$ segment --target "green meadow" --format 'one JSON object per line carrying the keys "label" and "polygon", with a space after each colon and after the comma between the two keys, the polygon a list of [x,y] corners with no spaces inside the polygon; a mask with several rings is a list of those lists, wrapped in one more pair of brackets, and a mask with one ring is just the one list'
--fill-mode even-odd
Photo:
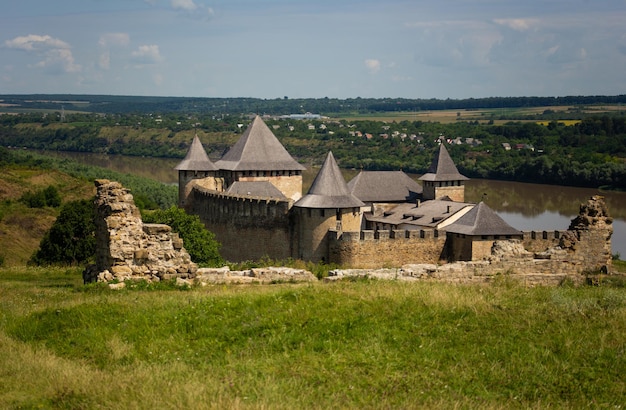
{"label": "green meadow", "polygon": [[466,286],[433,282],[349,281],[331,283],[215,286],[179,288],[170,283],[135,283],[122,290],[111,290],[103,285],[83,285],[79,268],[0,268],[0,408],[88,409],[337,408],[622,408],[626,403],[626,297],[624,283],[606,277],[598,286],[523,287],[504,277],[491,284]]}

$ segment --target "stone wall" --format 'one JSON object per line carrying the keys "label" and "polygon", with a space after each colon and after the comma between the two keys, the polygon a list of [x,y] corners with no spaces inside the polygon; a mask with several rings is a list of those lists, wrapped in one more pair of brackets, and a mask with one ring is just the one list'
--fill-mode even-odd
{"label": "stone wall", "polygon": [[259,259],[266,256],[275,259],[286,259],[292,256],[292,244],[291,240],[293,225],[290,221],[289,211],[293,203],[293,200],[234,195],[204,188],[196,184],[191,191],[186,208],[187,212],[197,215],[206,227],[215,234],[216,238],[222,245],[220,252],[225,259],[234,262]]}
{"label": "stone wall", "polygon": [[334,231],[329,231],[329,261],[338,265],[365,268],[378,268],[392,266],[400,266],[411,263],[438,263],[441,259],[445,244],[445,236],[440,232],[432,230],[399,230],[397,231],[375,231],[345,232],[341,233]]}
{"label": "stone wall", "polygon": [[139,211],[130,192],[118,183],[106,180],[96,180],[95,219],[97,248],[95,258],[95,265],[88,266],[83,274],[84,282],[107,281],[116,280],[122,282],[129,279],[144,279],[150,281],[174,278],[190,278],[194,276],[198,266],[192,262],[188,253],[183,247],[183,241],[169,226],[160,224],[143,224]]}

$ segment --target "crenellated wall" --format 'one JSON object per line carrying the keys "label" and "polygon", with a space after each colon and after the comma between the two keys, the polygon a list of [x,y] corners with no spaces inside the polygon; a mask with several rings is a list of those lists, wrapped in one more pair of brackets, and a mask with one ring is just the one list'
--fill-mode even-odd
{"label": "crenellated wall", "polygon": [[328,232],[329,252],[329,261],[338,265],[363,268],[379,268],[391,266],[400,266],[411,263],[439,263],[445,246],[445,235],[436,230],[409,230],[381,231],[339,232],[332,230]]}
{"label": "crenellated wall", "polygon": [[[472,247],[482,257],[472,259],[490,261],[494,259],[494,254],[498,253],[497,259],[508,261],[495,269],[511,269],[523,271],[527,268],[531,268],[540,274],[547,274],[550,269],[560,273],[569,272],[573,274],[579,274],[584,272],[609,271],[611,266],[611,251],[612,221],[602,197],[592,197],[586,204],[582,204],[579,215],[573,219],[569,229],[564,231],[523,232],[523,240],[513,240],[505,241],[494,238],[488,240],[465,238],[454,243],[446,243],[457,240],[449,235],[447,239],[444,231],[430,230],[416,230],[341,232],[334,230],[328,231],[328,243],[329,261],[342,266],[371,269],[389,267],[397,267],[409,264],[445,264],[447,259],[456,260],[450,250],[461,252],[464,247]],[[520,245],[503,249],[502,245],[495,249],[495,244],[502,244],[507,242]]]}
{"label": "crenellated wall", "polygon": [[270,257],[276,259],[286,259],[292,256],[292,243],[291,238],[293,225],[290,221],[289,211],[293,204],[293,200],[234,195],[205,188],[196,184],[190,192],[186,207],[187,212],[197,215],[207,228],[215,234],[216,238],[222,245],[220,253],[226,259],[233,262],[238,262],[248,260],[257,260],[264,257]]}

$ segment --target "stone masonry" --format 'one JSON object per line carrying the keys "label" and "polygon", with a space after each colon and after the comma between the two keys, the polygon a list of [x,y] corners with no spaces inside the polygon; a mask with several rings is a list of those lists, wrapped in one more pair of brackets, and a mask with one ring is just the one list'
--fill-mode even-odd
{"label": "stone masonry", "polygon": [[194,278],[198,266],[192,262],[188,253],[183,246],[183,240],[166,225],[160,224],[146,224],[142,222],[140,213],[129,190],[122,187],[120,183],[107,180],[96,180],[95,218],[97,247],[95,265],[88,266],[83,273],[85,283],[100,281],[104,282],[132,280],[142,280],[155,281],[178,278],[185,279]]}

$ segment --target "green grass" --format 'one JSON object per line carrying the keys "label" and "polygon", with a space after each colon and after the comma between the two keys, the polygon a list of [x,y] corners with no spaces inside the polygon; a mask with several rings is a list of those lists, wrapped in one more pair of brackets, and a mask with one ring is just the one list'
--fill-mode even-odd
{"label": "green grass", "polygon": [[142,284],[117,292],[98,285],[83,286],[78,269],[0,269],[0,394],[0,408],[461,408],[617,408],[626,404],[626,294],[623,289],[603,285],[594,287],[527,288],[504,280],[495,284],[467,286],[428,282],[412,283],[365,281],[331,283],[230,286],[211,286],[181,290],[164,283],[155,288]]}

